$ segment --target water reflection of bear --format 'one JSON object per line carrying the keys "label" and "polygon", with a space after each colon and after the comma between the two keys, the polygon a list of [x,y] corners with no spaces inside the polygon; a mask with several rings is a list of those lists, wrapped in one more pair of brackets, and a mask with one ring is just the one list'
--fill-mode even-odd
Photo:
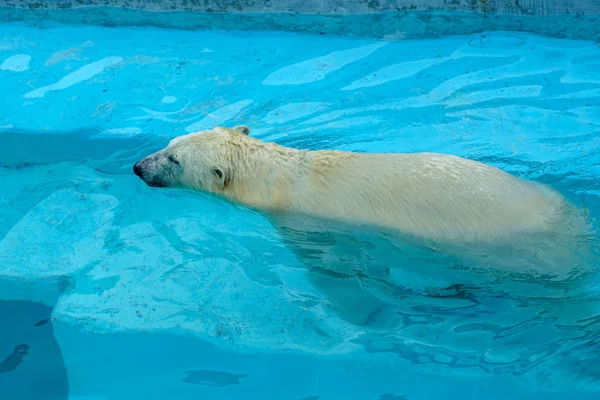
{"label": "water reflection of bear", "polygon": [[[587,288],[584,283],[592,272],[594,236],[534,232],[513,236],[511,242],[491,243],[487,242],[445,243],[422,239],[383,229],[346,224],[336,221],[289,213],[277,213],[270,216],[284,244],[307,269],[307,277],[343,319],[354,324],[367,324],[384,308],[410,300],[415,305],[427,303],[427,298],[441,298],[483,296],[501,296],[507,298],[539,300],[574,296]],[[448,303],[449,308],[455,303]]]}

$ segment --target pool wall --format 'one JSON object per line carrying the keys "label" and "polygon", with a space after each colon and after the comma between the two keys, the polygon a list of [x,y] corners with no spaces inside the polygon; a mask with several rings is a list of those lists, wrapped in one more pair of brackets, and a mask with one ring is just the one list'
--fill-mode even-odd
{"label": "pool wall", "polygon": [[356,0],[123,0],[47,0],[43,1],[13,0],[0,2],[0,22],[20,20],[29,21],[52,20],[59,22],[96,24],[107,26],[153,26],[182,29],[249,30],[297,32],[327,35],[374,37],[394,40],[467,34],[491,30],[516,30],[554,37],[600,41],[600,0]]}

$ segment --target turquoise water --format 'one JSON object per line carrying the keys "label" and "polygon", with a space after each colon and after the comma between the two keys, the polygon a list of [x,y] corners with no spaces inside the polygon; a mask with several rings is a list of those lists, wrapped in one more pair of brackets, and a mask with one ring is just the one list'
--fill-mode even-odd
{"label": "turquoise water", "polygon": [[593,223],[600,212],[600,136],[600,49],[596,43],[553,39],[512,32],[498,32],[431,40],[384,41],[268,33],[190,32],[144,28],[108,28],[37,23],[9,23],[0,27],[0,238],[0,391],[5,399],[352,399],[379,400],[456,398],[477,399],[593,399],[600,395],[600,280],[590,275],[568,287],[545,289],[532,282],[491,290],[456,288],[441,296],[425,297],[370,288],[387,306],[362,326],[344,321],[307,279],[303,264],[287,249],[263,215],[197,194],[149,188],[130,172],[132,164],[176,136],[218,125],[249,124],[255,137],[299,148],[405,152],[428,151],[456,154],[492,164],[524,178],[547,183],[587,210]]}

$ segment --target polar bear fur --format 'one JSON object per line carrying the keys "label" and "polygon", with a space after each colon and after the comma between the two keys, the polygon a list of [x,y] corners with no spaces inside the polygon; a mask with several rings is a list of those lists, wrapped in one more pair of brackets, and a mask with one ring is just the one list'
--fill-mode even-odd
{"label": "polar bear fur", "polygon": [[[565,243],[588,234],[589,228],[577,209],[558,193],[546,186],[522,180],[497,168],[456,156],[430,153],[400,154],[367,154],[332,150],[310,151],[286,147],[252,138],[248,126],[239,126],[232,129],[221,127],[176,138],[165,148],[139,161],[134,167],[135,173],[150,186],[189,188],[218,195],[238,204],[266,212],[295,254],[303,254],[306,236],[297,241],[298,232],[306,231],[307,221],[323,221],[320,235],[335,230],[330,223],[340,223],[357,229],[374,228],[395,234],[431,249],[440,249],[490,260],[489,254],[492,249],[508,249],[519,254],[518,263],[511,266],[521,268],[520,262],[531,262],[532,258],[540,259],[541,273],[555,274],[572,267],[572,259],[565,252]],[[360,292],[360,285],[334,285],[324,274],[312,283],[339,300]],[[360,323],[378,304],[355,294],[355,302],[339,301],[336,308],[347,308],[349,313],[367,303],[364,311],[349,319]],[[339,269],[326,261],[332,246],[318,250],[320,257],[308,256],[303,258],[312,261],[312,272],[321,267],[334,273]],[[503,268],[506,252],[501,250],[496,268]],[[353,246],[338,247],[337,257]],[[535,242],[540,248],[528,249],[528,245]]]}

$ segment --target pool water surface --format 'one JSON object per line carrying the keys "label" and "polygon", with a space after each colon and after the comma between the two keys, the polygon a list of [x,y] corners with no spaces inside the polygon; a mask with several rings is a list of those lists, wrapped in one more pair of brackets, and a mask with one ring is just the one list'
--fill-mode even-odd
{"label": "pool water surface", "polygon": [[253,136],[292,147],[377,152],[440,152],[476,159],[525,178],[549,184],[587,212],[593,224],[600,212],[600,47],[594,42],[562,40],[514,32],[494,32],[437,39],[396,41],[270,33],[198,32],[145,28],[109,28],[38,22],[0,24],[0,379],[1,399],[179,399],[402,400],[450,398],[479,399],[597,399],[600,394],[600,280],[592,273],[566,290],[555,289],[550,297],[531,281],[512,292],[510,284],[495,291],[458,289],[442,296],[412,296],[372,289],[387,306],[361,326],[345,320],[330,306],[330,300],[308,282],[303,264],[285,246],[263,214],[199,194],[149,188],[131,172],[132,163],[167,144],[170,138],[220,125],[249,125]]}

